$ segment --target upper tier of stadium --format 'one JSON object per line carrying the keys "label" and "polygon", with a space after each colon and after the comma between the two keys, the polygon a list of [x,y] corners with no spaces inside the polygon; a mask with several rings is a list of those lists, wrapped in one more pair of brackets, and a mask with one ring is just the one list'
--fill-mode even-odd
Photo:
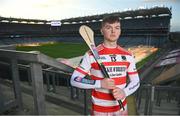
{"label": "upper tier of stadium", "polygon": [[[157,46],[163,45],[167,40],[169,38],[170,28],[171,27],[170,20],[172,15],[171,12],[171,8],[165,7],[153,7],[155,8],[145,9],[131,10],[120,12],[108,13],[97,15],[88,16],[65,19],[61,19],[61,25],[56,26],[52,25],[51,25],[53,21],[44,20],[30,19],[10,18],[0,17],[0,39],[4,41],[5,40],[10,39],[11,42],[13,40],[11,39],[22,38],[27,38],[50,37],[72,37],[70,38],[62,40],[64,41],[77,42],[81,41],[81,38],[77,39],[74,37],[80,37],[79,31],[78,31],[80,26],[82,25],[86,25],[92,28],[95,33],[95,37],[102,37],[100,30],[102,18],[108,15],[115,15],[119,17],[121,21],[121,25],[122,31],[121,37],[128,37],[130,38],[129,39],[122,39],[120,40],[125,40],[126,45],[127,45],[133,42],[136,43],[138,42],[136,41],[140,41],[140,43],[146,43]],[[134,39],[130,39],[131,35]],[[97,39],[98,42],[101,39]],[[146,39],[141,39],[144,38]]]}
{"label": "upper tier of stadium", "polygon": [[[171,8],[165,7],[155,7],[153,8],[147,9],[143,9],[131,10],[120,12],[108,13],[97,15],[88,16],[80,17],[73,18],[63,19],[61,21],[62,24],[69,23],[69,24],[74,23],[91,22],[101,21],[103,17],[110,14],[113,15],[119,16],[121,20],[125,19],[140,18],[147,18],[156,17],[167,16],[171,17],[172,13],[171,12]],[[34,19],[27,19],[19,18],[5,17],[1,17],[0,15],[0,22],[7,22],[14,23],[12,22],[21,23],[26,23],[43,24],[50,24],[51,21],[46,20]]]}

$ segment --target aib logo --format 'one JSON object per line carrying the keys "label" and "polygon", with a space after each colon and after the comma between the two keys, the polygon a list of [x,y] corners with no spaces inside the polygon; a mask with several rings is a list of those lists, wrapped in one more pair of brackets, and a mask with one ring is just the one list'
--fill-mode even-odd
{"label": "aib logo", "polygon": [[109,56],[111,57],[111,60],[112,62],[116,62],[117,60],[116,59],[116,55],[114,54]]}

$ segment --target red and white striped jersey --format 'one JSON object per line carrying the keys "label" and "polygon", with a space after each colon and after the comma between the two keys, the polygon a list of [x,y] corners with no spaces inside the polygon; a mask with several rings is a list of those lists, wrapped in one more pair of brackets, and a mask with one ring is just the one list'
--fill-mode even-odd
{"label": "red and white striped jersey", "polygon": [[[98,65],[94,58],[92,53],[89,50],[84,56],[81,63],[79,65],[75,70],[71,78],[71,84],[74,86],[81,88],[88,89],[92,89],[92,109],[96,111],[103,112],[111,112],[118,111],[120,108],[119,103],[118,105],[117,99],[116,101],[111,93],[111,90],[101,88],[101,84],[100,81],[104,78],[99,66]],[[103,63],[104,64],[109,75],[115,82],[116,86],[124,90],[127,97],[131,94],[136,91],[139,86],[139,77],[136,68],[135,64],[135,60],[132,54],[127,51],[119,46],[115,48],[107,48],[102,44],[100,44],[97,48],[98,52]],[[84,79],[84,77],[88,74],[90,74],[91,80]],[[122,100],[124,106],[127,108],[127,103],[125,98],[124,100]],[[128,75],[130,81],[127,85],[127,75]]]}

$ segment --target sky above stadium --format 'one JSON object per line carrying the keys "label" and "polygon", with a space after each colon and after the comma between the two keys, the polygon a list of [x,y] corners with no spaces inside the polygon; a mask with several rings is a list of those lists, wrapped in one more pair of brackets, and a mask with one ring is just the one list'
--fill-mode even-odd
{"label": "sky above stadium", "polygon": [[120,11],[124,11],[130,9],[134,10],[140,8],[151,8],[155,6],[161,6],[172,7],[171,32],[172,31],[180,31],[180,13],[177,12],[180,12],[180,0],[0,0],[0,16],[5,17],[23,18],[36,19],[54,20],[58,20],[68,18],[83,16],[89,16],[98,14],[115,12]]}

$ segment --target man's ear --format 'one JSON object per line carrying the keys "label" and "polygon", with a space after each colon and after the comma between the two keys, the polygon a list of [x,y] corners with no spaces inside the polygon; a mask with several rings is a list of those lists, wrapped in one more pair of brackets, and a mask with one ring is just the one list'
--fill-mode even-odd
{"label": "man's ear", "polygon": [[100,30],[102,35],[103,35],[103,33],[102,29]]}

